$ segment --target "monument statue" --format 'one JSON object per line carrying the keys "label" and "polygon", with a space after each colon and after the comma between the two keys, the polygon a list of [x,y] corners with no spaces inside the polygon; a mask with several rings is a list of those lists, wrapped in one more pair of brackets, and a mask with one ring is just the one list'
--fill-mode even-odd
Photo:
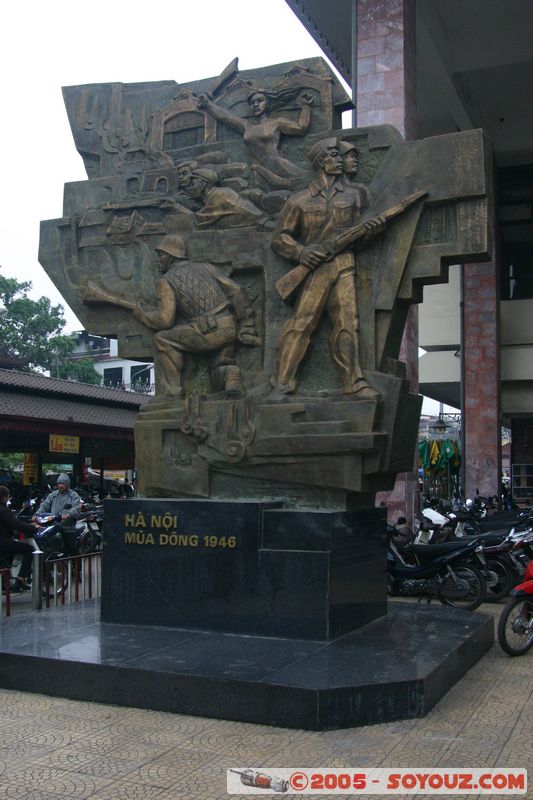
{"label": "monument statue", "polygon": [[398,355],[409,304],[420,302],[423,284],[445,280],[448,264],[487,256],[487,150],[480,130],[408,142],[391,126],[341,130],[341,113],[351,106],[347,95],[323,59],[313,59],[240,72],[235,58],[218,77],[187,83],[95,84],[63,89],[74,140],[87,168],[88,180],[65,185],[64,217],[42,223],[40,261],[91,333],[117,336],[120,356],[156,362],[156,396],[141,411],[135,431],[139,492],[150,497],[237,498],[280,498],[291,506],[339,509],[371,504],[374,492],[392,488],[397,473],[412,468],[421,398],[410,393]]}
{"label": "monument statue", "polygon": [[[387,614],[384,514],[374,503],[375,492],[391,489],[398,473],[412,470],[422,398],[411,392],[399,354],[408,308],[421,300],[423,285],[446,280],[448,265],[487,257],[488,152],[480,130],[408,142],[390,125],[341,130],[341,113],[351,107],[348,96],[323,60],[315,59],[240,72],[235,58],[217,77],[186,83],[94,84],[63,89],[74,140],[85,164],[89,180],[65,185],[63,217],[42,223],[39,260],[90,333],[117,337],[120,357],[155,361],[156,393],[137,416],[135,438],[138,498],[107,502],[101,612],[101,620],[314,640],[331,640]],[[358,709],[359,699],[332,705]],[[318,686],[327,688],[329,678],[318,671]]]}

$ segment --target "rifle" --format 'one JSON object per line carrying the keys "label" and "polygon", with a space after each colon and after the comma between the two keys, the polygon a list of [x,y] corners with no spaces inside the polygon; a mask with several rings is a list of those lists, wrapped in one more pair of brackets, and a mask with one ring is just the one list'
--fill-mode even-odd
{"label": "rifle", "polygon": [[[380,214],[359,223],[338,236],[320,243],[318,247],[323,253],[323,262],[329,261],[365,235],[367,231],[365,223],[379,216],[384,221],[388,221],[408,208],[421,198],[427,195],[427,192],[417,191],[407,196],[397,204],[390,207]],[[277,290],[283,300],[287,300],[309,273],[312,269],[300,263],[279,279],[275,284]]]}
{"label": "rifle", "polygon": [[122,297],[108,292],[106,290],[102,289],[92,282],[88,282],[84,294],[83,302],[87,304],[110,304],[122,307],[131,311],[135,309],[138,304]]}

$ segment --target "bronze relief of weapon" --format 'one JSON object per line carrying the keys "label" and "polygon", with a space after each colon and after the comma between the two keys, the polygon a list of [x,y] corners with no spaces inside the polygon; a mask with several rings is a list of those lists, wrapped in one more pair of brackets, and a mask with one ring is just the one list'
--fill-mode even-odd
{"label": "bronze relief of weapon", "polygon": [[89,281],[84,292],[83,302],[90,305],[107,304],[116,305],[131,311],[135,309],[138,304],[123,297],[109,292],[101,288],[94,283]]}
{"label": "bronze relief of weapon", "polygon": [[[323,262],[329,261],[365,235],[367,231],[365,223],[379,218],[384,221],[389,221],[411,206],[421,198],[426,196],[428,192],[418,191],[407,196],[400,202],[390,207],[378,215],[374,215],[350,228],[343,233],[333,238],[321,242],[317,248],[324,252]],[[298,264],[275,283],[276,288],[282,299],[286,302],[310,272],[312,269],[302,264]]]}

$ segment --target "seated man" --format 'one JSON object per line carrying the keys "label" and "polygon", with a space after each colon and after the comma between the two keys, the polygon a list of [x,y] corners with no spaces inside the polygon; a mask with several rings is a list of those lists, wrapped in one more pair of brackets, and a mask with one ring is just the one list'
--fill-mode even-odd
{"label": "seated man", "polygon": [[80,555],[76,543],[75,523],[81,511],[81,497],[74,491],[70,489],[70,477],[64,473],[58,476],[57,483],[57,489],[51,492],[40,505],[33,519],[39,516],[49,514],[53,516],[60,515],[62,520],[61,531],[63,538],[66,552],[73,556]]}
{"label": "seated man", "polygon": [[31,573],[33,548],[29,543],[12,538],[17,530],[30,537],[39,530],[38,526],[27,522],[16,517],[7,506],[9,495],[9,488],[3,484],[0,488],[0,555],[8,557],[11,562],[13,556],[22,554],[22,560],[18,576],[19,585],[23,588],[29,588],[28,583]]}

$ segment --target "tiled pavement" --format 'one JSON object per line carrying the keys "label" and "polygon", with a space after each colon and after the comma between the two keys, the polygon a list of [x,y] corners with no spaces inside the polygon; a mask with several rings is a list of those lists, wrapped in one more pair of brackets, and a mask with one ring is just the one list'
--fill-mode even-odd
{"label": "tiled pavement", "polygon": [[[317,733],[289,730],[59,699],[37,694],[0,690],[0,800],[70,800],[227,800],[226,769],[230,767],[354,767],[527,767],[533,763],[533,680],[533,651],[525,657],[510,659],[495,645],[425,718],[340,731]],[[484,605],[480,611],[497,616],[502,606]]]}

